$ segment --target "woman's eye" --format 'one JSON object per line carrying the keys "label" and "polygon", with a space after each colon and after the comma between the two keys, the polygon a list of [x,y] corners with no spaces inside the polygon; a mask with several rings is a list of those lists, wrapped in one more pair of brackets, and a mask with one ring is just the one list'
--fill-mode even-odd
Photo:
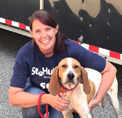
{"label": "woman's eye", "polygon": [[63,68],[66,68],[66,65],[62,65]]}
{"label": "woman's eye", "polygon": [[46,32],[47,31],[51,30],[51,28],[46,28]]}
{"label": "woman's eye", "polygon": [[74,67],[75,69],[78,68],[78,65],[75,65]]}
{"label": "woman's eye", "polygon": [[34,32],[38,33],[41,31],[39,30],[37,30]]}

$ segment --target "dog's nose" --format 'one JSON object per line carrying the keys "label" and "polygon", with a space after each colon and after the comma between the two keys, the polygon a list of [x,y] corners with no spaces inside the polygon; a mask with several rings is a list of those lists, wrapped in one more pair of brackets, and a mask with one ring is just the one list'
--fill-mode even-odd
{"label": "dog's nose", "polygon": [[68,73],[67,77],[70,79],[73,79],[74,78],[74,74],[72,73]]}

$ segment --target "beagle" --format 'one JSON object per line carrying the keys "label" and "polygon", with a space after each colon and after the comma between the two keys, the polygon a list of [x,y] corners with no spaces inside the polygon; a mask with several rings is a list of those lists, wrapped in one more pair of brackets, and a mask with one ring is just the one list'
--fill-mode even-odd
{"label": "beagle", "polygon": [[[67,96],[62,99],[65,99],[70,100],[69,108],[64,111],[62,111],[64,118],[73,118],[72,112],[75,110],[78,114],[79,114],[80,118],[92,118],[88,106],[89,101],[94,98],[97,93],[98,90],[100,85],[102,76],[101,73],[95,70],[88,68],[83,68],[77,60],[73,58],[68,57],[60,61],[60,62],[56,68],[55,66],[55,68],[51,76],[51,77],[48,90],[53,96],[57,95],[59,91],[63,92]],[[111,102],[114,110],[115,112],[116,118],[120,118],[119,111],[119,102],[117,97],[118,89],[118,83],[116,77],[111,87],[108,92],[107,92],[110,97]],[[104,107],[103,101],[101,101],[101,106]]]}

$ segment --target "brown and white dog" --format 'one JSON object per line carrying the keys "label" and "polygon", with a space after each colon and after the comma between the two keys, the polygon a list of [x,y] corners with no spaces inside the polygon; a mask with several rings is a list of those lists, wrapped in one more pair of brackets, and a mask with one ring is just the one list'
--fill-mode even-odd
{"label": "brown and white dog", "polygon": [[[89,101],[94,98],[95,94],[96,95],[100,85],[101,81],[101,77],[102,77],[101,73],[95,70],[88,68],[83,68],[77,60],[72,58],[66,58],[62,60],[61,60],[58,66],[56,67],[55,68],[51,76],[51,78],[48,89],[51,94],[55,96],[56,95],[57,95],[59,91],[60,91],[66,94],[66,98],[65,96],[64,99],[70,100],[69,108],[64,111],[62,111],[64,118],[73,118],[72,112],[75,110],[80,116],[82,118],[92,118],[88,106]],[[107,92],[110,97],[111,102],[114,110],[115,112],[116,118],[120,118],[119,111],[119,103],[117,95],[118,93],[118,83],[116,77],[111,87],[108,92]]]}

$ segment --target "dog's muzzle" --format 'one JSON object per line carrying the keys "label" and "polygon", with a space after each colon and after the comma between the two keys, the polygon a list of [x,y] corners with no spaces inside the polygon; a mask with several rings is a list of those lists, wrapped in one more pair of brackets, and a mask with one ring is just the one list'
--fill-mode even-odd
{"label": "dog's muzzle", "polygon": [[74,73],[71,72],[67,74],[67,79],[68,77],[67,83],[70,83],[75,84],[74,77],[75,77]]}
{"label": "dog's muzzle", "polygon": [[72,73],[68,73],[67,76],[69,80],[73,80],[74,76],[74,74]]}

